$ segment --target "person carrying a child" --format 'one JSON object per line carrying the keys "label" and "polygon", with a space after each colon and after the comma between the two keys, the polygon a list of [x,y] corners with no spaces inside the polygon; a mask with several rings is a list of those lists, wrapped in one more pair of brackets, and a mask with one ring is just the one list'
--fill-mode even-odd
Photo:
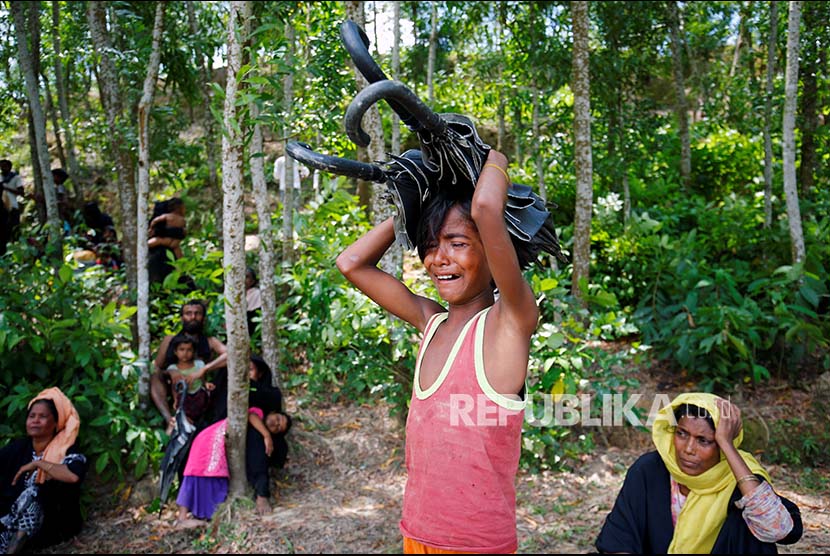
{"label": "person carrying a child", "polygon": [[[171,384],[176,384],[181,380],[188,382],[185,377],[198,374],[205,365],[204,361],[195,358],[196,348],[196,340],[188,334],[180,334],[171,339],[171,346],[174,362],[169,365],[165,372],[169,375]],[[211,391],[216,387],[212,382],[205,382],[200,378],[195,378],[189,382],[186,397],[183,393],[177,393],[174,403],[174,408],[178,409],[184,396],[184,407],[185,415],[192,424],[196,424],[208,408],[210,400]],[[171,417],[168,423],[167,434],[171,433],[175,425],[175,418]]]}
{"label": "person carrying a child", "polygon": [[424,335],[415,367],[413,391],[406,428],[406,463],[408,475],[400,524],[405,553],[448,552],[507,553],[516,551],[515,477],[518,467],[524,407],[524,389],[531,338],[536,327],[539,313],[533,291],[524,278],[504,220],[508,186],[507,157],[490,149],[471,199],[442,189],[428,202],[419,221],[417,252],[447,309],[436,301],[414,294],[400,281],[376,266],[396,238],[391,218],[372,229],[337,257],[337,267],[352,284],[389,312],[416,327]]}
{"label": "person carrying a child", "polygon": [[180,244],[186,235],[185,205],[182,199],[175,197],[165,202],[165,208],[167,212],[156,216],[151,220],[148,232],[149,236],[148,243],[148,248],[152,249],[156,247],[166,247],[172,249],[177,259],[183,256]]}

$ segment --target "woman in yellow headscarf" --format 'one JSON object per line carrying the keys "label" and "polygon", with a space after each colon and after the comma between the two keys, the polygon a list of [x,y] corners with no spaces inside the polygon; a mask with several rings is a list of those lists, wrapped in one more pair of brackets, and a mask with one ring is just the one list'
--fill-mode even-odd
{"label": "woman in yellow headscarf", "polygon": [[769,475],[751,454],[738,449],[743,437],[740,410],[728,401],[711,394],[692,393],[679,395],[669,406],[662,409],[653,424],[652,437],[657,450],[641,456],[628,471],[623,487],[611,512],[607,517],[596,543],[597,550],[606,553],[637,553],[754,554],[777,553],[776,543],[791,544],[801,539],[802,527],[799,510],[792,502],[776,494],[769,483]]}
{"label": "woman in yellow headscarf", "polygon": [[82,524],[79,502],[81,485],[87,469],[86,457],[76,451],[75,443],[80,425],[78,414],[71,402],[58,388],[50,388],[43,391],[30,401],[26,422],[26,437],[11,442],[0,450],[0,553],[15,553],[24,548],[39,548],[60,542],[77,534]]}

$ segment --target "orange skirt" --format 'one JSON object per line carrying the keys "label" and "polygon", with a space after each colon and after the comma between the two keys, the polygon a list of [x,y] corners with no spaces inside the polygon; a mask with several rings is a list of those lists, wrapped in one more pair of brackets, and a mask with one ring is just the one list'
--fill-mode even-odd
{"label": "orange skirt", "polygon": [[420,542],[407,537],[403,537],[404,544],[403,549],[403,554],[468,554],[468,552],[463,552],[436,548],[425,545]]}

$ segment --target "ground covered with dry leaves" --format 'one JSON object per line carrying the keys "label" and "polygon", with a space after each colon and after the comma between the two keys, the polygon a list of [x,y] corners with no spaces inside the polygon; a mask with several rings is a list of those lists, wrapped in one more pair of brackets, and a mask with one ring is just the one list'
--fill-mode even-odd
{"label": "ground covered with dry leaves", "polygon": [[[74,541],[52,548],[52,553],[401,553],[401,540],[397,529],[405,480],[402,431],[384,404],[353,406],[308,403],[304,405],[289,401],[289,409],[295,416],[289,465],[275,477],[276,493],[273,512],[260,518],[250,502],[223,509],[219,518],[203,527],[181,530],[174,527],[174,504],[170,504],[160,513],[148,513],[148,504],[155,487],[151,480],[119,491],[117,499],[98,485],[100,505],[92,509],[85,529]],[[599,435],[595,452],[571,463],[569,471],[519,472],[517,493],[519,553],[586,553],[594,550],[593,541],[621,486],[627,467],[650,446],[648,434],[631,428],[618,428]],[[804,523],[804,537],[793,547],[780,547],[783,553],[830,553],[830,470],[812,470],[808,482],[800,469],[768,464],[776,489],[799,505]],[[806,392],[777,387],[757,392],[739,392],[739,406],[770,416],[770,408],[778,408],[782,413],[809,402]],[[672,395],[689,386],[647,377],[642,390],[661,391]]]}

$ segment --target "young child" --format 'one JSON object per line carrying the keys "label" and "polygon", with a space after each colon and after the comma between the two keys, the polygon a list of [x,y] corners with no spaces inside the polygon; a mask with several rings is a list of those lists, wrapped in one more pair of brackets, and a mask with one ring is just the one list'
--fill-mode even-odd
{"label": "young child", "polygon": [[148,240],[148,248],[152,248],[162,246],[172,249],[177,259],[182,257],[183,253],[180,247],[181,240],[186,236],[185,228],[186,224],[185,215],[185,206],[183,201],[179,198],[173,198],[166,202],[166,208],[168,212],[158,215],[151,220],[148,233],[150,237]]}
{"label": "young child", "polygon": [[[174,387],[181,380],[188,382],[187,395],[184,400],[184,408],[185,414],[189,421],[195,424],[207,409],[210,399],[210,392],[215,388],[215,384],[197,379],[188,381],[187,377],[196,373],[204,367],[205,363],[200,359],[195,359],[196,343],[192,337],[186,334],[180,334],[171,339],[171,344],[175,362],[169,365],[166,371]],[[183,394],[177,392],[175,396],[174,409],[179,407]],[[175,417],[171,417],[167,430],[167,434],[171,433],[175,425]]]}
{"label": "young child", "polygon": [[[524,279],[505,222],[504,213],[509,183],[506,156],[491,149],[471,199],[454,199],[446,193],[439,193],[424,209],[418,232],[417,251],[447,310],[435,301],[414,294],[403,283],[375,266],[395,239],[392,218],[384,222],[353,243],[337,259],[338,268],[350,282],[386,310],[416,327],[423,335],[414,375],[414,384],[406,430],[406,461],[408,476],[400,525],[406,553],[423,553],[432,548],[455,552],[516,552],[515,477],[518,466],[524,405],[524,388],[531,337],[537,325],[538,311],[533,291]],[[495,300],[494,284],[500,295]]]}

